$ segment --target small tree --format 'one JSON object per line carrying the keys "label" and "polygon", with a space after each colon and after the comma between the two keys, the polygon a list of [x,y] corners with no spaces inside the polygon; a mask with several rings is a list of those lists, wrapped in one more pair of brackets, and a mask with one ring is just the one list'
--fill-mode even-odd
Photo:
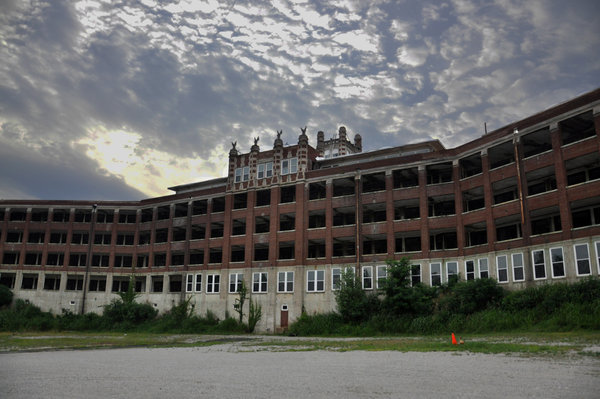
{"label": "small tree", "polygon": [[241,324],[243,321],[243,315],[244,317],[243,309],[245,302],[247,298],[247,288],[243,280],[242,279],[241,285],[238,291],[238,298],[236,298],[234,305],[234,309],[239,315],[239,323]]}
{"label": "small tree", "polygon": [[247,331],[250,333],[254,331],[257,324],[260,320],[262,316],[262,306],[258,302],[254,300],[250,300],[249,304],[248,327]]}
{"label": "small tree", "polygon": [[9,288],[4,285],[0,284],[0,307],[5,306],[11,305],[13,298],[13,293]]}
{"label": "small tree", "polygon": [[396,316],[405,315],[422,315],[429,314],[433,308],[433,299],[435,296],[435,288],[427,287],[421,284],[412,285],[411,279],[413,268],[410,263],[410,258],[404,257],[399,260],[387,260],[388,270],[387,277],[383,283],[383,290],[385,297],[382,304],[385,311]]}
{"label": "small tree", "polygon": [[379,305],[379,301],[376,295],[368,295],[362,288],[360,280],[357,278],[353,269],[349,268],[342,273],[340,280],[339,287],[335,294],[338,311],[346,322],[357,323],[368,320],[378,309]]}

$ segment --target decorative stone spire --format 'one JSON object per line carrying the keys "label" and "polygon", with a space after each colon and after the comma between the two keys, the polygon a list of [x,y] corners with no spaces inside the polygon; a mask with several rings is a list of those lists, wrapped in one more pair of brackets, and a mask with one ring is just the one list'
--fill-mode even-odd
{"label": "decorative stone spire", "polygon": [[254,138],[254,143],[251,148],[251,152],[253,152],[258,153],[260,149],[258,145],[259,137],[255,137],[257,138]]}
{"label": "decorative stone spire", "polygon": [[274,148],[281,147],[283,147],[283,142],[281,138],[282,130],[278,130],[277,133],[277,137],[274,142]]}
{"label": "decorative stone spire", "polygon": [[306,134],[307,127],[306,126],[303,128],[301,128],[301,135],[299,136],[298,143],[300,145],[306,146],[308,143],[308,137]]}
{"label": "decorative stone spire", "polygon": [[356,148],[359,152],[362,152],[362,139],[361,135],[357,133],[355,136],[354,140],[354,144]]}

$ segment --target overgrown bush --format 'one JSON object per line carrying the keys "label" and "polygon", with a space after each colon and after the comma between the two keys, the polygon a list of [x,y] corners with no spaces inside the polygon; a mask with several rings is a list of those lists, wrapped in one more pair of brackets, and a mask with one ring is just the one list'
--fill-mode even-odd
{"label": "overgrown bush", "polygon": [[433,308],[433,300],[436,295],[436,288],[418,284],[412,287],[411,278],[413,267],[410,263],[409,259],[405,257],[398,261],[388,261],[388,272],[387,277],[383,283],[383,287],[384,298],[382,304],[382,309],[390,315],[398,316],[407,315],[413,315],[413,316],[430,314]]}
{"label": "overgrown bush", "polygon": [[469,315],[493,306],[500,304],[504,295],[504,289],[498,285],[497,280],[487,278],[457,282],[441,300],[439,304],[440,310],[453,314]]}
{"label": "overgrown bush", "polygon": [[11,305],[13,298],[13,293],[9,288],[2,284],[0,284],[0,307],[8,306]]}
{"label": "overgrown bush", "polygon": [[355,275],[353,269],[348,269],[342,273],[339,288],[335,293],[336,300],[338,311],[345,322],[354,323],[358,323],[366,321],[374,314],[378,312],[380,307],[380,302],[375,294],[367,294],[362,288],[361,281]]}

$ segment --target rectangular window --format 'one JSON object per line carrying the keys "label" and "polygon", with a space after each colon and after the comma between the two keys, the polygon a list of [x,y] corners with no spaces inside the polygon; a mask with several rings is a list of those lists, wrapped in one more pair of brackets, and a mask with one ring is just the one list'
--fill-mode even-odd
{"label": "rectangular window", "polygon": [[265,173],[265,177],[272,177],[273,173],[273,164],[272,162],[268,162],[267,164],[266,162]]}
{"label": "rectangular window", "polygon": [[236,168],[235,171],[235,177],[234,182],[236,183],[241,182],[242,173],[242,169],[240,168]]}
{"label": "rectangular window", "polygon": [[591,273],[589,249],[587,244],[580,244],[574,246],[574,250],[576,262],[576,268],[577,276],[590,275]]}
{"label": "rectangular window", "polygon": [[202,290],[202,274],[198,273],[195,276],[195,291],[197,292],[201,292]]}
{"label": "rectangular window", "polygon": [[387,265],[379,265],[381,266],[377,266],[377,289],[381,289],[384,288],[385,282],[387,278],[387,269],[388,269]]}
{"label": "rectangular window", "polygon": [[447,281],[451,281],[451,278],[458,278],[458,262],[453,261],[451,262],[446,262],[447,280]]}
{"label": "rectangular window", "polygon": [[489,274],[488,259],[486,258],[482,258],[478,260],[479,266],[479,277],[482,278],[489,278]]}
{"label": "rectangular window", "polygon": [[363,267],[362,268],[362,288],[365,289],[369,289],[367,290],[373,289],[373,273],[372,266],[365,266]]}
{"label": "rectangular window", "polygon": [[339,268],[333,268],[332,271],[332,290],[338,290],[340,285],[341,275],[341,269]]}
{"label": "rectangular window", "polygon": [[442,284],[441,263],[431,263],[430,266],[430,282],[431,286],[438,286]]}
{"label": "rectangular window", "polygon": [[259,179],[263,179],[265,176],[265,165],[263,162],[262,164],[258,164],[257,169],[257,178]]}
{"label": "rectangular window", "polygon": [[60,275],[45,275],[43,290],[52,290],[57,291],[60,289],[60,285],[61,277]]}
{"label": "rectangular window", "polygon": [[186,292],[193,292],[194,285],[193,283],[194,279],[194,275],[192,274],[187,274],[186,279]]}
{"label": "rectangular window", "polygon": [[242,177],[243,181],[248,181],[249,179],[249,166],[247,166],[243,168],[243,173]]}
{"label": "rectangular window", "polygon": [[566,276],[565,272],[563,250],[561,246],[557,248],[550,248],[550,255],[552,267],[552,278],[561,278]]}
{"label": "rectangular window", "polygon": [[282,161],[281,175],[293,174],[297,172],[297,158],[292,158],[283,160]]}
{"label": "rectangular window", "polygon": [[534,279],[537,280],[546,278],[545,260],[544,251],[542,250],[536,250],[532,252],[533,267],[534,275]]}
{"label": "rectangular window", "polygon": [[600,241],[595,243],[596,252],[596,256],[598,271],[600,275]]}
{"label": "rectangular window", "polygon": [[69,259],[69,266],[86,266],[86,254],[77,254],[71,253]]}
{"label": "rectangular window", "polygon": [[307,273],[307,292],[324,292],[324,274],[325,274],[324,270],[308,270]]}
{"label": "rectangular window", "polygon": [[83,288],[83,276],[68,276],[66,284],[66,290],[70,290],[81,291]]}
{"label": "rectangular window", "polygon": [[253,273],[253,292],[256,293],[266,293],[267,291],[267,273],[265,272],[255,272],[257,273]]}
{"label": "rectangular window", "polygon": [[230,273],[229,276],[229,293],[237,293],[241,290],[243,282],[243,273]]}
{"label": "rectangular window", "polygon": [[220,274],[209,274],[207,277],[207,285],[206,292],[209,293],[219,293],[220,278]]}
{"label": "rectangular window", "polygon": [[421,265],[419,264],[413,264],[415,265],[411,265],[411,285],[414,286],[421,283],[422,282],[421,271]]}
{"label": "rectangular window", "polygon": [[90,278],[89,287],[89,291],[100,292],[105,292],[106,290],[106,277],[102,276],[91,276]]}
{"label": "rectangular window", "polygon": [[499,283],[504,283],[508,282],[508,269],[507,256],[505,255],[500,255],[502,256],[497,256],[496,260],[497,264],[497,279]]}
{"label": "rectangular window", "polygon": [[476,279],[475,278],[475,264],[473,260],[469,260],[465,262],[465,273],[466,279],[467,281]]}
{"label": "rectangular window", "polygon": [[293,292],[294,290],[294,272],[289,271],[291,272],[279,272],[278,275],[278,292]]}
{"label": "rectangular window", "polygon": [[521,253],[512,254],[513,280],[513,281],[517,282],[518,281],[524,281],[524,263],[523,254]]}

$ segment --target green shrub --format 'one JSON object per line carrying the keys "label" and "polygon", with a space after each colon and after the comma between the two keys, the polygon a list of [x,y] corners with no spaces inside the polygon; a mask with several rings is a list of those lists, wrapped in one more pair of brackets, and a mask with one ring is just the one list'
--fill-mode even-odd
{"label": "green shrub", "polygon": [[451,288],[449,293],[445,297],[440,300],[440,309],[449,313],[467,315],[480,311],[499,304],[504,296],[504,291],[494,279],[485,278],[458,282]]}
{"label": "green shrub", "polygon": [[304,313],[294,322],[289,326],[288,333],[294,336],[334,335],[339,334],[344,323],[342,316],[340,314],[332,312],[332,313],[317,314],[311,315]]}
{"label": "green shrub", "polygon": [[0,284],[0,307],[9,306],[11,305],[13,298],[13,293],[9,288],[4,285]]}
{"label": "green shrub", "polygon": [[378,312],[380,307],[380,302],[375,294],[368,294],[363,290],[361,282],[356,276],[353,270],[350,269],[343,272],[340,281],[339,289],[335,291],[336,300],[338,311],[345,321],[351,323],[358,323],[366,321],[374,314]]}
{"label": "green shrub", "polygon": [[125,329],[131,329],[136,325],[146,321],[153,320],[156,316],[158,312],[149,304],[141,304],[134,302],[130,303],[126,303],[119,299],[117,299],[104,307],[103,317],[107,323],[111,324],[120,330]]}

